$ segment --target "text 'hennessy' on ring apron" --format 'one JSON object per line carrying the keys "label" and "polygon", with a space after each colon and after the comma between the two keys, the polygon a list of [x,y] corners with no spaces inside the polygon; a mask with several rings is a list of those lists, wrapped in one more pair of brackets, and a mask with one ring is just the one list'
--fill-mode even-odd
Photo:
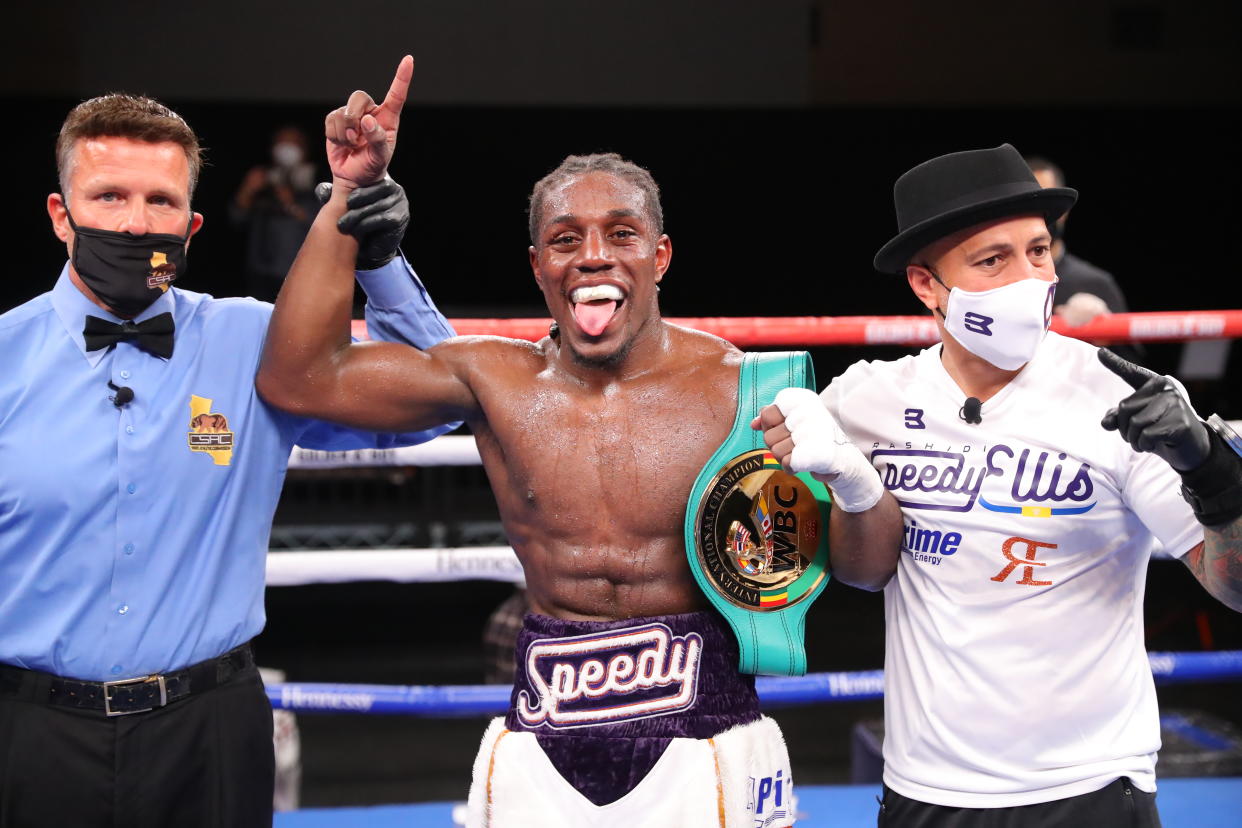
{"label": "text 'hennessy' on ring apron", "polygon": [[829,580],[827,526],[831,501],[826,487],[807,473],[792,475],[784,471],[763,444],[763,432],[750,429],[751,420],[786,386],[814,388],[814,372],[808,352],[745,353],[740,371],[737,412],[732,431],[695,480],[688,503],[685,524],[685,544],[691,569],[701,589],[734,630],[740,646],[740,672],[779,675],[802,675],[807,671],[804,638],[806,612]]}

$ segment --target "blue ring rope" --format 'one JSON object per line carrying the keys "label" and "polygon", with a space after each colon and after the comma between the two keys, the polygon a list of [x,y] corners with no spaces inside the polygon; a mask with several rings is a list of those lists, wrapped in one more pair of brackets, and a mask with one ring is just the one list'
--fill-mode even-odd
{"label": "blue ring rope", "polygon": [[[511,688],[504,685],[478,685],[412,686],[310,683],[269,684],[267,691],[273,707],[304,712],[402,714],[429,717],[465,717],[503,715],[509,709]],[[756,684],[761,703],[766,709],[838,701],[879,699],[883,697],[883,670],[815,673],[797,677],[757,677]],[[1149,660],[1157,684],[1242,680],[1242,650],[1206,652],[1149,652]]]}

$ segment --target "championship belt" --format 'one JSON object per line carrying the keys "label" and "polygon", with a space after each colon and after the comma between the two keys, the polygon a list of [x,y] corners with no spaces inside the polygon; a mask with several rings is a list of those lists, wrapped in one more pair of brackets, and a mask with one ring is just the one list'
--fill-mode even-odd
{"label": "championship belt", "polygon": [[685,545],[693,577],[735,632],[740,647],[740,672],[799,676],[806,672],[804,633],[806,612],[829,580],[827,527],[831,500],[826,487],[807,473],[793,475],[785,472],[763,443],[763,433],[750,428],[751,420],[787,386],[815,388],[813,368],[808,352],[745,353],[740,371],[737,412],[732,431],[695,480],[689,499],[685,522]]}

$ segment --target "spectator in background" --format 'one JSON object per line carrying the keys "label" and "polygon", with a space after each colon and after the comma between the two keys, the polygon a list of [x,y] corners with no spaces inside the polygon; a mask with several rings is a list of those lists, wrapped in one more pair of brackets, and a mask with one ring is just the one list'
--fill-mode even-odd
{"label": "spectator in background", "polygon": [[281,127],[272,137],[271,164],[254,166],[244,178],[230,206],[230,217],[234,225],[246,233],[246,246],[244,262],[248,294],[267,301],[273,301],[319,208],[314,192],[317,172],[315,165],[308,160],[309,141],[305,132],[297,126]]}
{"label": "spectator in background", "polygon": [[[1069,252],[1064,241],[1065,229],[1069,212],[1065,212],[1049,229],[1053,237],[1052,249],[1055,271],[1059,279],[1054,298],[1054,313],[1075,327],[1088,323],[1099,315],[1110,313],[1125,313],[1129,310],[1121,288],[1112,274]],[[1042,188],[1066,187],[1063,171],[1050,160],[1039,156],[1024,156],[1025,160]],[[1109,349],[1128,360],[1141,363],[1144,359],[1144,348],[1138,344],[1110,345]]]}
{"label": "spectator in background", "polygon": [[[1056,273],[1059,278],[1054,301],[1054,312],[1064,318],[1072,327],[1085,324],[1101,314],[1128,312],[1128,307],[1116,279],[1108,272],[1068,252],[1064,239],[1068,212],[1060,217],[1050,229],[1053,237],[1052,250]],[[1057,188],[1066,186],[1063,171],[1051,161],[1037,156],[1028,156],[1024,158],[1042,188]]]}

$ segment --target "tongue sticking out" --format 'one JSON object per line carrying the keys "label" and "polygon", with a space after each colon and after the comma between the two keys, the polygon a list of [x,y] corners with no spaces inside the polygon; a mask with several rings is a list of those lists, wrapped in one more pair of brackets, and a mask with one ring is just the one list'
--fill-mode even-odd
{"label": "tongue sticking out", "polygon": [[597,302],[582,302],[574,304],[573,310],[576,321],[586,334],[590,336],[598,336],[604,331],[611,319],[618,305],[617,301],[601,301]]}

